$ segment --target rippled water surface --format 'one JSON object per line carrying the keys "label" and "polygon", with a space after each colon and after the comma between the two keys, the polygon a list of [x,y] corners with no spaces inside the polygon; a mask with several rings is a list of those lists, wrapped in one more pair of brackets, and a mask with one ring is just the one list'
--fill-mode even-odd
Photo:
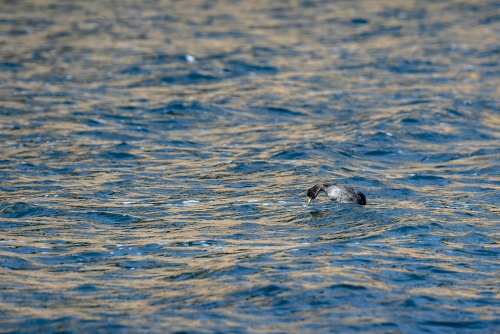
{"label": "rippled water surface", "polygon": [[[121,1],[10,0],[0,2],[0,325],[5,332],[173,332],[206,333],[251,332],[490,333],[500,330],[499,194],[500,184],[500,4],[495,0],[473,1],[245,1],[231,0],[179,1]],[[366,206],[330,203],[324,194],[307,206],[306,190],[316,183],[334,181],[362,191],[369,200]]]}

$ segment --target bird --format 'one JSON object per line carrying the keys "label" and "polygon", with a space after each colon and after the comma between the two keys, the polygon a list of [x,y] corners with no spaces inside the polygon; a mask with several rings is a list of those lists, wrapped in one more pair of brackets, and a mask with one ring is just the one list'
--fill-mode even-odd
{"label": "bird", "polygon": [[352,188],[346,186],[342,186],[331,184],[327,184],[319,183],[307,190],[308,204],[314,199],[316,198],[320,191],[324,191],[332,201],[336,203],[353,203],[361,205],[366,205],[366,198],[364,194]]}

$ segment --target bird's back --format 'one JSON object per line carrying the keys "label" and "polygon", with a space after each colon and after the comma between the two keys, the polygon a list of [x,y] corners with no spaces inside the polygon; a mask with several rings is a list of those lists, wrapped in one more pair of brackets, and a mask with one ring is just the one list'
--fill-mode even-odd
{"label": "bird's back", "polygon": [[329,198],[333,201],[337,203],[354,203],[362,205],[366,205],[366,199],[364,194],[349,187],[345,186],[329,185],[325,190]]}

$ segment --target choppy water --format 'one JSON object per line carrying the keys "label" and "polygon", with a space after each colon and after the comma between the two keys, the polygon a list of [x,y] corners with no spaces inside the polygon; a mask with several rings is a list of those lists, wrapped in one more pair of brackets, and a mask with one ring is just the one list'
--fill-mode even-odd
{"label": "choppy water", "polygon": [[[489,333],[500,329],[499,195],[500,181],[500,4],[496,1],[184,1],[10,1],[0,3],[0,324],[4,332],[257,332]],[[336,181],[360,190],[368,197],[368,206],[334,205],[323,195],[306,207],[306,189],[318,182]]]}

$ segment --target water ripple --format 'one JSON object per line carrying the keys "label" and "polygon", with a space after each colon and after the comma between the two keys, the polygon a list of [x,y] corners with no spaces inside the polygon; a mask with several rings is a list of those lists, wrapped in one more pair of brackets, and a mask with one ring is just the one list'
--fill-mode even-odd
{"label": "water ripple", "polygon": [[[361,0],[347,2],[309,1],[269,3],[232,1],[168,1],[121,4],[55,2],[5,1],[0,14],[0,179],[0,260],[2,329],[9,332],[194,332],[369,332],[494,333],[500,329],[498,287],[500,233],[498,227],[499,151],[499,21],[496,2],[459,1],[394,4]],[[338,182],[362,191],[367,197],[367,206],[333,205],[323,194],[307,206],[306,189],[319,182]]]}

